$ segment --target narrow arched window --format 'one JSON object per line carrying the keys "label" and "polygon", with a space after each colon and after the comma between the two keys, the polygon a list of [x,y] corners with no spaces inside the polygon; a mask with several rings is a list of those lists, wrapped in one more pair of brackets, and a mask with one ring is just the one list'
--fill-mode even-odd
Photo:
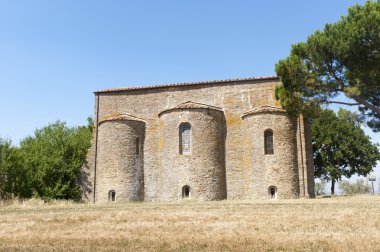
{"label": "narrow arched window", "polygon": [[191,125],[188,123],[182,123],[179,128],[179,151],[180,155],[190,155],[191,153]]}
{"label": "narrow arched window", "polygon": [[109,202],[115,202],[116,200],[116,192],[114,190],[110,190],[109,193],[108,197],[109,195]]}
{"label": "narrow arched window", "polygon": [[264,132],[264,143],[265,155],[267,155],[274,154],[273,141],[273,131],[269,129]]}
{"label": "narrow arched window", "polygon": [[139,155],[140,153],[140,138],[138,137],[137,136],[135,145],[136,149],[136,154]]}

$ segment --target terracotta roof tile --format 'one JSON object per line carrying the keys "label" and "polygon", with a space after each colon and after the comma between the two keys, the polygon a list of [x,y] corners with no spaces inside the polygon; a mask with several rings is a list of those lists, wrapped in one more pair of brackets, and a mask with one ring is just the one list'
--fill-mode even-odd
{"label": "terracotta roof tile", "polygon": [[210,84],[224,83],[233,82],[252,81],[259,80],[278,80],[280,79],[276,76],[266,76],[262,77],[258,77],[240,78],[233,79],[215,80],[208,81],[181,83],[168,84],[156,85],[150,85],[135,87],[117,88],[101,90],[95,92],[96,94],[99,93],[120,92],[125,91],[135,90],[152,89],[164,88],[168,87],[187,86],[205,85]]}
{"label": "terracotta roof tile", "polygon": [[219,107],[214,106],[201,103],[191,102],[192,101],[188,101],[184,103],[182,103],[172,108],[164,110],[163,111],[159,113],[159,116],[164,113],[167,112],[180,109],[210,109],[214,110],[223,111],[223,109]]}
{"label": "terracotta roof tile", "polygon": [[279,112],[283,113],[287,111],[285,110],[280,107],[265,105],[261,106],[256,107],[249,111],[244,113],[242,116],[242,118],[243,118],[249,115],[253,114],[269,112]]}
{"label": "terracotta roof tile", "polygon": [[176,106],[175,108],[180,108],[178,109],[185,108],[205,108],[217,110],[223,111],[223,109],[219,107],[214,106],[201,103],[191,102],[193,101],[189,101],[182,103]]}
{"label": "terracotta roof tile", "polygon": [[122,113],[124,114],[118,113],[114,113],[109,115],[108,115],[104,117],[99,120],[99,124],[106,121],[124,120],[131,121],[136,121],[145,122],[144,120],[135,116],[131,116],[133,115]]}

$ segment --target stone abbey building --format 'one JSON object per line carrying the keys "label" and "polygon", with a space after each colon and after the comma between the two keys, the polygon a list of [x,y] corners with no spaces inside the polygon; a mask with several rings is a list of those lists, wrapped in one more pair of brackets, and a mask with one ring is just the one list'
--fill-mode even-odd
{"label": "stone abbey building", "polygon": [[310,126],[300,118],[289,116],[280,106],[274,95],[274,88],[281,83],[278,77],[261,77],[259,78],[231,79],[226,80],[111,89],[95,92],[95,120],[94,139],[85,164],[82,169],[81,183],[84,199],[91,202],[156,201],[176,201],[185,198],[204,200],[282,198],[314,197],[314,182]]}

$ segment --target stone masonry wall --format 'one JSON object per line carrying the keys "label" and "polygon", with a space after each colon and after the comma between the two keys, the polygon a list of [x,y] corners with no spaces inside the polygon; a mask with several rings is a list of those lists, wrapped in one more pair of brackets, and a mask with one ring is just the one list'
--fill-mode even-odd
{"label": "stone masonry wall", "polygon": [[[250,190],[249,194],[251,198],[269,198],[268,191],[270,186],[274,186],[277,190],[276,198],[296,198],[299,196],[298,175],[296,144],[296,127],[297,129],[296,119],[290,117],[284,112],[267,112],[265,113],[255,113],[244,117],[244,121],[245,129],[243,133],[247,137],[247,141],[251,146],[244,151],[245,169],[250,172],[246,175],[249,176],[249,186]],[[273,131],[273,144],[274,154],[265,154],[264,147],[264,132],[269,129]]]}
{"label": "stone masonry wall", "polygon": [[305,141],[306,161],[306,167],[307,180],[306,178],[307,184],[307,188],[306,186],[307,193],[306,197],[310,197],[313,198],[315,197],[315,193],[314,170],[313,156],[312,139],[311,124],[307,122],[304,122],[304,135]]}
{"label": "stone masonry wall", "polygon": [[[160,149],[161,155],[159,183],[157,200],[170,201],[177,200],[182,198],[182,189],[185,185],[190,186],[190,198],[194,199],[209,200],[218,200],[225,199],[227,195],[226,186],[225,153],[225,126],[224,113],[221,111],[202,108],[196,108],[192,109],[179,109],[161,114],[162,126],[160,133],[160,142],[162,145]],[[183,122],[191,124],[191,152],[188,154],[180,154],[179,147],[180,142],[179,133],[179,127]]]}
{"label": "stone masonry wall", "polygon": [[[126,120],[111,120],[102,122],[99,126],[98,133],[98,156],[96,178],[96,202],[100,203],[109,201],[109,191],[114,190],[116,194],[116,201],[121,202],[143,200],[143,159],[143,148],[145,125],[143,122]],[[136,141],[139,141],[139,150],[137,150],[137,145]]]}
{"label": "stone masonry wall", "polygon": [[[104,118],[114,114],[129,114],[140,118],[145,121],[144,156],[144,182],[144,200],[151,201],[158,201],[172,198],[162,194],[164,187],[162,164],[162,149],[174,139],[164,138],[162,133],[166,123],[171,123],[182,118],[179,114],[171,119],[165,118],[169,113],[160,118],[159,114],[164,111],[175,107],[179,104],[189,101],[215,106],[223,109],[225,128],[224,136],[226,187],[228,199],[247,199],[253,197],[252,186],[252,171],[248,155],[243,155],[253,144],[250,137],[253,133],[249,132],[249,128],[253,128],[247,124],[246,120],[242,118],[243,114],[259,106],[266,105],[280,107],[279,103],[275,100],[274,93],[275,87],[280,84],[278,79],[265,79],[232,81],[217,83],[209,83],[202,85],[178,85],[141,89],[135,89],[100,92],[96,94],[99,100],[98,114],[94,117]],[[284,116],[270,115],[270,123],[279,125],[277,130],[287,139],[293,139],[293,125],[280,128],[281,123],[290,124]],[[286,194],[279,191],[278,195],[288,195],[292,197],[300,190],[300,182],[293,190],[288,189]],[[289,183],[293,184],[299,174],[299,162],[294,162],[294,176]],[[297,146],[290,142],[288,147],[296,150],[290,150],[286,153],[293,153],[298,160]],[[93,170],[95,161],[89,161],[89,174],[93,174]],[[102,148],[99,140],[98,145],[98,166],[102,159],[99,155],[99,148]],[[173,137],[178,137],[178,128],[172,132]],[[279,164],[278,169],[285,169],[288,173],[289,167],[281,167]],[[288,175],[284,175],[284,179],[289,179]],[[262,143],[257,148],[263,149]],[[187,181],[179,182],[180,186]],[[178,188],[175,188],[177,197]],[[174,146],[178,147],[178,141]],[[290,164],[288,159],[286,165]],[[116,136],[108,135],[112,138]],[[308,161],[306,165],[311,165]],[[206,149],[198,149],[204,151]]]}
{"label": "stone masonry wall", "polygon": [[301,197],[315,197],[314,188],[314,178],[313,155],[312,144],[311,125],[304,120],[302,116],[297,119],[297,131],[296,135],[297,141],[297,148],[298,166],[300,194]]}

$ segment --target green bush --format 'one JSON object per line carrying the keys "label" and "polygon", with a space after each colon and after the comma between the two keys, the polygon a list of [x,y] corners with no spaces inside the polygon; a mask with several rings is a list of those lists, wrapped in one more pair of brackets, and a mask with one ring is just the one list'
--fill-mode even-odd
{"label": "green bush", "polygon": [[343,194],[349,195],[358,194],[367,194],[371,192],[371,188],[370,185],[366,184],[364,180],[363,179],[359,179],[355,181],[357,182],[352,183],[348,181],[341,181],[339,184],[340,189],[341,189]]}
{"label": "green bush", "polygon": [[45,200],[56,199],[78,199],[80,195],[80,189],[77,183],[77,179],[80,169],[86,158],[87,152],[90,147],[93,127],[93,122],[90,118],[87,126],[73,127],[68,127],[64,122],[58,121],[35,131],[34,135],[26,138],[21,141],[20,147],[13,147],[10,142],[0,138],[0,198],[6,198],[10,196],[23,199],[32,197],[41,198]]}

